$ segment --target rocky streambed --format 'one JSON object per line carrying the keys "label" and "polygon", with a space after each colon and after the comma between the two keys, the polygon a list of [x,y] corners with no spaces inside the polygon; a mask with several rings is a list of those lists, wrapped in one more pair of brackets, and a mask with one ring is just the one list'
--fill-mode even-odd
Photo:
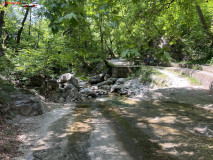
{"label": "rocky streambed", "polygon": [[34,117],[25,117],[19,116],[15,119],[15,123],[22,125],[25,129],[19,138],[24,142],[20,148],[24,155],[14,159],[41,160],[57,159],[72,160],[105,160],[112,159],[143,160],[176,159],[180,160],[197,159],[212,159],[213,137],[212,115],[213,111],[213,97],[202,88],[189,86],[185,82],[182,87],[179,82],[186,80],[173,75],[171,80],[172,86],[168,87],[152,89],[142,84],[136,79],[116,79],[100,75],[93,77],[87,82],[78,79],[69,74],[61,75],[58,81],[59,87],[56,103],[49,102],[45,104],[47,108],[53,108],[46,112],[42,115]]}

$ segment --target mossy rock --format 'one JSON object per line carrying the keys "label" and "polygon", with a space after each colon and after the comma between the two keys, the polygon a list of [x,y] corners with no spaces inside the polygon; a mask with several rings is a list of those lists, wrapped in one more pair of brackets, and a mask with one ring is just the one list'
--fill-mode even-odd
{"label": "mossy rock", "polygon": [[78,103],[76,106],[76,108],[87,108],[91,107],[91,103],[83,102],[85,103]]}

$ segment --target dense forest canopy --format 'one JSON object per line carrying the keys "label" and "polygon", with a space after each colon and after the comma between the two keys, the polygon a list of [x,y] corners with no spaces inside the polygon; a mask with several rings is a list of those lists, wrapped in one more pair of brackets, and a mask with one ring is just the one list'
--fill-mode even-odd
{"label": "dense forest canopy", "polygon": [[[91,71],[97,63],[105,60],[110,57],[115,58],[123,57],[131,60],[138,58],[142,61],[145,56],[148,55],[161,61],[181,61],[185,60],[200,63],[213,63],[213,1],[203,0],[135,0],[60,0],[15,1],[22,4],[9,4],[7,0],[1,0],[0,17],[0,67],[2,74],[18,74],[24,77],[28,77],[38,74],[56,76],[63,72],[70,71],[74,71],[80,74],[84,71]],[[35,4],[35,7],[25,7],[25,2]]]}

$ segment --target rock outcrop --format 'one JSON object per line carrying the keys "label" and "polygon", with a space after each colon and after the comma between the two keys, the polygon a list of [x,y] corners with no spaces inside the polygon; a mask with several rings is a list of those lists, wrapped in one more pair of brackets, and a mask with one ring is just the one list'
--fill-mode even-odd
{"label": "rock outcrop", "polygon": [[43,106],[39,99],[33,95],[18,93],[20,94],[13,95],[11,96],[10,109],[11,111],[24,116],[34,116],[39,115],[43,113]]}

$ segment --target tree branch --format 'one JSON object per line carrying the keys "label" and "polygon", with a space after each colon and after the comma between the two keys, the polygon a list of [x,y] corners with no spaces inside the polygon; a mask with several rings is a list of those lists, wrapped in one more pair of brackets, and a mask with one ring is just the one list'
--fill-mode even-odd
{"label": "tree branch", "polygon": [[166,5],[168,9],[169,7],[170,9],[170,5],[176,0],[172,0],[172,1],[164,4],[161,8],[159,8],[161,9],[156,12],[161,12]]}

